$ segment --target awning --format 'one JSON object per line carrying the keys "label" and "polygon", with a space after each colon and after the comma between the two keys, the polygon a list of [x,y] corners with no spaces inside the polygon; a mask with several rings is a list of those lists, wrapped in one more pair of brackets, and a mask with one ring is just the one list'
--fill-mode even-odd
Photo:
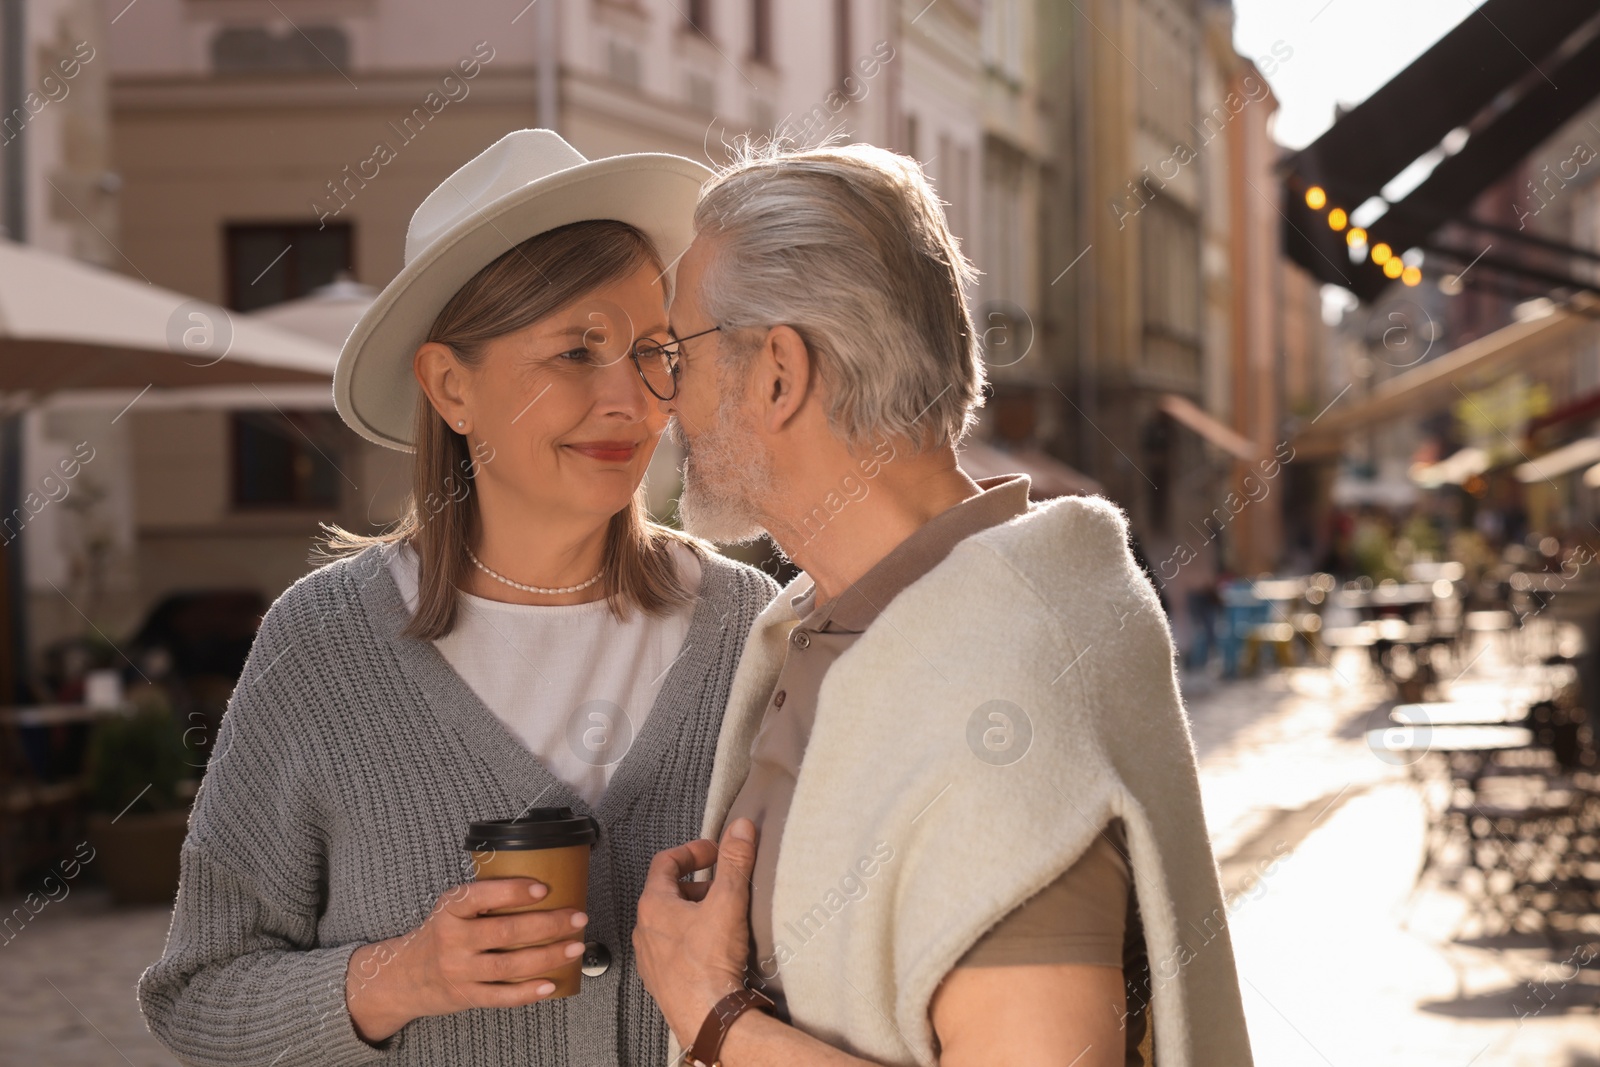
{"label": "awning", "polygon": [[[1367,227],[1366,249],[1386,243],[1397,255],[1415,247],[1454,261],[1459,272],[1485,244],[1439,233],[1447,224],[1493,234],[1497,248],[1480,261],[1470,284],[1482,283],[1494,271],[1547,287],[1586,288],[1592,284],[1572,276],[1570,255],[1583,254],[1518,229],[1468,217],[1481,192],[1504,176],[1600,94],[1600,14],[1592,0],[1488,0],[1404,70],[1332,126],[1316,142],[1286,160],[1282,191],[1284,252],[1320,280],[1345,287],[1364,300],[1373,300],[1393,280],[1367,254],[1352,264],[1347,242],[1348,226],[1331,227],[1330,211],[1354,212],[1411,165],[1431,155],[1436,164],[1424,181],[1387,206],[1387,212]],[[1314,208],[1305,198],[1312,186],[1325,190],[1326,199]]]}
{"label": "awning", "polygon": [[104,410],[110,419],[136,399],[139,412],[192,411],[232,411],[275,406],[284,410],[336,410],[330,382],[269,383],[146,390],[130,388],[59,391],[34,400],[30,406],[33,410],[47,412],[54,410]]}
{"label": "awning", "polygon": [[338,348],[181,294],[42,250],[0,238],[0,378],[0,391],[28,391],[44,394],[66,389],[171,387],[182,388],[280,382],[331,382]]}
{"label": "awning", "polygon": [[1358,478],[1342,471],[1335,478],[1330,488],[1330,501],[1337,506],[1348,507],[1373,505],[1398,509],[1408,507],[1415,503],[1419,495],[1418,488],[1408,480],[1392,477],[1373,479]]}
{"label": "awning", "polygon": [[1159,402],[1160,409],[1205,440],[1247,464],[1261,457],[1262,451],[1254,443],[1204,411],[1188,399],[1178,394],[1168,393],[1162,396]]}
{"label": "awning", "polygon": [[1410,471],[1411,480],[1423,488],[1438,488],[1444,485],[1462,485],[1471,478],[1488,470],[1490,466],[1490,456],[1483,448],[1465,447],[1440,461],[1430,464],[1419,464]]}
{"label": "awning", "polygon": [[1002,449],[981,441],[969,441],[962,446],[958,459],[961,468],[974,480],[1022,472],[1030,477],[1030,498],[1036,500],[1073,495],[1096,495],[1104,493],[1103,487],[1097,481],[1037,448]]}
{"label": "awning", "polygon": [[1514,471],[1518,480],[1527,484],[1555,478],[1600,463],[1600,437],[1589,437],[1573,442],[1527,462],[1518,465]]}
{"label": "awning", "polygon": [[1528,420],[1527,432],[1530,436],[1550,427],[1573,421],[1590,419],[1600,415],[1600,390],[1594,390],[1558,406],[1542,415]]}
{"label": "awning", "polygon": [[1514,368],[1539,359],[1566,353],[1565,341],[1595,323],[1588,316],[1600,308],[1600,300],[1580,293],[1569,309],[1552,308],[1539,315],[1513,323],[1385,381],[1365,399],[1352,403],[1336,404],[1299,432],[1294,442],[1297,451],[1303,444],[1312,451],[1347,432],[1388,419],[1410,416],[1445,406],[1460,396],[1466,383],[1486,383]]}

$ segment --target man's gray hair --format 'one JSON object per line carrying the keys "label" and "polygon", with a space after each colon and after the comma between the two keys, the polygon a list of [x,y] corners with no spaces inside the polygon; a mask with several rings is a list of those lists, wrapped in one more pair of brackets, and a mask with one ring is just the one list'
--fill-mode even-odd
{"label": "man's gray hair", "polygon": [[729,331],[733,354],[745,353],[772,325],[790,325],[806,342],[827,390],[829,427],[853,447],[865,447],[885,436],[908,439],[921,451],[958,443],[973,424],[985,377],[964,289],[977,273],[959,250],[937,197],[916,161],[870,145],[857,144],[806,149],[746,148],[707,185],[695,213],[696,234],[716,240],[702,283],[702,303],[711,319]]}

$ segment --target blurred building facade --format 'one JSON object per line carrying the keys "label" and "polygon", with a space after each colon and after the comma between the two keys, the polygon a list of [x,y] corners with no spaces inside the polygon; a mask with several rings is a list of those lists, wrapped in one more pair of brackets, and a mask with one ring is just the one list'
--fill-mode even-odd
{"label": "blurred building facade", "polygon": [[1313,407],[1327,395],[1318,287],[1279,255],[1271,118],[1276,106],[1265,77],[1293,59],[1293,48],[1280,42],[1264,57],[1242,58],[1233,49],[1231,6],[1192,0],[1090,0],[1050,11],[1041,32],[1055,150],[1042,230],[1047,234],[1044,336],[1052,390],[1038,393],[1060,411],[1054,445],[1060,454],[1095,476],[1128,511],[1154,569],[1174,595],[1208,587],[1220,571],[1254,573],[1278,565],[1288,551],[1281,518],[1285,498],[1306,493],[1288,459],[1285,413]]}
{"label": "blurred building facade", "polygon": [[[521,6],[470,0],[442,7],[417,0],[146,0],[109,12],[79,0],[10,0],[25,13],[33,79],[60,53],[88,48],[71,95],[33,119],[25,139],[30,239],[246,314],[284,304],[344,277],[378,287],[399,271],[410,212],[452,169],[511,129],[550,124],[589,157],[654,149],[719,162],[740,135],[877,142],[920,159],[947,204],[952,226],[983,273],[970,294],[994,386],[978,436],[1018,459],[1047,453],[1093,476],[1129,513],[1155,571],[1178,590],[1210,581],[1219,569],[1264,570],[1284,553],[1284,472],[1263,479],[1289,411],[1315,410],[1329,394],[1315,289],[1277,256],[1267,64],[1292,62],[1292,49],[1245,59],[1232,50],[1230,5],[1212,0],[1088,0],[1063,6],[1036,0],[837,0],[803,5],[770,0],[577,0]],[[36,647],[82,623],[58,591],[98,572],[89,613],[114,633],[133,625],[164,594],[180,588],[256,588],[271,598],[304,570],[319,520],[372,530],[394,518],[406,494],[406,456],[367,445],[340,425],[325,394],[283,387],[242,395],[142,402],[106,429],[128,397],[56,397],[30,417],[31,463],[47,465],[91,431],[100,436],[106,491],[87,517],[64,511],[28,562]],[[93,567],[76,557],[69,525],[115,532]]]}
{"label": "blurred building facade", "polygon": [[111,162],[109,91],[112,70],[107,48],[108,29],[101,5],[90,0],[9,0],[0,7],[0,225],[7,236],[97,264],[110,265],[116,260],[118,179]]}

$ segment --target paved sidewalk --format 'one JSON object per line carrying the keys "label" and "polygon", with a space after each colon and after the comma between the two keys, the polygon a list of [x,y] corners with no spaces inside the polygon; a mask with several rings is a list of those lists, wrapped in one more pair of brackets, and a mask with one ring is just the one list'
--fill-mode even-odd
{"label": "paved sidewalk", "polygon": [[[0,949],[0,1067],[172,1067],[178,1063],[147,1031],[133,990],[139,974],[162,952],[171,914],[167,908],[113,908],[101,888],[72,888],[67,897],[47,905]],[[16,899],[5,901],[4,915],[23,905]]]}
{"label": "paved sidewalk", "polygon": [[[1381,720],[1382,689],[1365,681],[1358,664],[1340,661],[1340,670],[1294,669],[1250,681],[1219,683],[1190,678],[1188,701],[1200,760],[1204,803],[1227,887],[1246,895],[1230,917],[1256,1064],[1267,1067],[1600,1067],[1600,960],[1577,972],[1563,966],[1582,937],[1550,945],[1536,934],[1477,938],[1460,898],[1437,888],[1411,895],[1422,852],[1424,808],[1405,770],[1380,760],[1366,745],[1364,732]],[[1590,953],[1600,953],[1600,915],[1586,936]],[[1256,879],[1260,861],[1281,858],[1268,875]],[[1493,678],[1492,661],[1472,678]]]}

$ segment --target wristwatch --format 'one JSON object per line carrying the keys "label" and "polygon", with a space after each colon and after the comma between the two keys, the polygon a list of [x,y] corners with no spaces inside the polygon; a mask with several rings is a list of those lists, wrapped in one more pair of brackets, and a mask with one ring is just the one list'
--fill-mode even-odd
{"label": "wristwatch", "polygon": [[722,1067],[719,1058],[722,1045],[732,1024],[747,1011],[753,1008],[768,1010],[776,1005],[772,999],[753,989],[743,987],[727,995],[716,1003],[708,1014],[692,1046],[684,1054],[681,1063],[687,1067]]}

